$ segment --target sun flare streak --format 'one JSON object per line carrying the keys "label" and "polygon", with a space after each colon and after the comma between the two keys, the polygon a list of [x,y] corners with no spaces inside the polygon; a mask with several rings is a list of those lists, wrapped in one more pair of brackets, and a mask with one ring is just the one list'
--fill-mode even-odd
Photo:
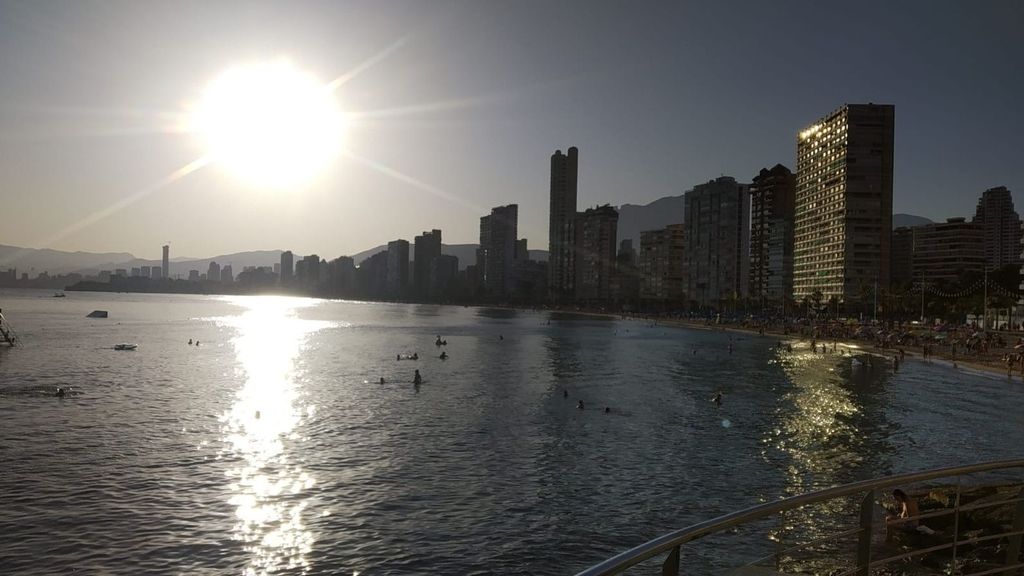
{"label": "sun flare streak", "polygon": [[421,190],[425,191],[445,200],[464,207],[474,213],[481,213],[484,209],[453,194],[431,185],[373,160],[358,155],[347,149],[343,151],[343,156],[381,173]]}
{"label": "sun flare streak", "polygon": [[[153,193],[205,167],[209,162],[208,158],[202,157],[196,159],[173,171],[159,180],[129,195],[118,200],[106,207],[91,213],[53,235],[35,243],[42,247],[47,247],[126,208]],[[15,259],[19,256],[15,254],[8,258],[8,260]],[[5,264],[1,260],[0,265]]]}

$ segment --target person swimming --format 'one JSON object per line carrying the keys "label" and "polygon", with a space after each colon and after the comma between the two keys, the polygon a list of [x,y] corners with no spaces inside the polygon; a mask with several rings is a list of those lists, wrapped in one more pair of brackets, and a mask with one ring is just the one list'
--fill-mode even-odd
{"label": "person swimming", "polygon": [[610,407],[608,407],[606,406],[604,411],[606,414],[611,412]]}
{"label": "person swimming", "polygon": [[418,386],[423,383],[422,382],[422,378],[418,369],[416,371],[415,369],[414,379],[413,381],[414,385]]}
{"label": "person swimming", "polygon": [[584,402],[581,400],[579,400],[577,404],[576,408],[582,410],[584,409]]}
{"label": "person swimming", "polygon": [[446,360],[448,357],[447,353],[443,351],[442,352],[439,356],[439,359],[444,360]]}
{"label": "person swimming", "polygon": [[193,339],[190,338],[188,342],[189,345],[192,345],[193,343]]}
{"label": "person swimming", "polygon": [[412,356],[411,357],[412,360],[418,360],[418,353],[414,352]]}
{"label": "person swimming", "polygon": [[720,407],[722,405],[723,401],[723,396],[721,392],[718,392],[714,398],[713,397],[713,402],[718,406]]}
{"label": "person swimming", "polygon": [[60,397],[62,398],[66,396],[66,391],[63,387],[58,387],[56,390],[55,395],[56,397]]}
{"label": "person swimming", "polygon": [[568,398],[568,394],[567,390],[563,390],[563,398]]}
{"label": "person swimming", "polygon": [[381,385],[385,384],[385,379],[382,375],[382,377],[380,377],[379,382]]}

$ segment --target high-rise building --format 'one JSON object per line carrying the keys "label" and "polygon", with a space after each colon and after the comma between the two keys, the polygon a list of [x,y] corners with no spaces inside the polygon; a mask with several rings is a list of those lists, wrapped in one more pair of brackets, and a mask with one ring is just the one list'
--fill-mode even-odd
{"label": "high-rise building", "polygon": [[835,297],[840,302],[860,300],[867,289],[875,285],[886,290],[890,283],[890,244],[892,233],[892,205],[894,105],[849,104],[833,112],[799,133],[797,141],[797,178],[794,241],[794,296],[798,301],[819,293],[824,301]]}
{"label": "high-rise building", "polygon": [[313,254],[306,256],[299,261],[296,266],[296,273],[295,278],[298,285],[307,290],[315,290],[319,288],[321,277],[321,262],[318,255]]}
{"label": "high-rise building", "polygon": [[133,277],[141,277],[141,268],[139,267],[131,267],[130,272],[130,276]]}
{"label": "high-rise building", "polygon": [[441,255],[433,259],[431,268],[429,296],[431,300],[443,300],[446,296],[459,271],[459,262],[458,257],[451,255]]}
{"label": "high-rise building", "polygon": [[195,282],[200,280],[200,274],[198,270],[192,269],[191,269],[188,274],[188,280],[191,282]]}
{"label": "high-rise building", "polygon": [[639,299],[641,282],[639,273],[637,252],[633,245],[632,239],[622,239],[619,244],[619,248],[616,257],[616,268],[613,286],[613,299],[624,304],[634,303]]}
{"label": "high-rise building", "polygon": [[913,275],[914,229],[909,227],[900,227],[893,230],[892,234],[890,254],[890,285],[893,291],[902,291],[910,287],[913,280]]}
{"label": "high-rise building", "polygon": [[441,230],[434,229],[430,232],[424,230],[423,234],[414,238],[413,284],[417,298],[427,298],[429,293],[431,261],[441,255],[442,239]]}
{"label": "high-rise building", "polygon": [[573,298],[576,278],[574,267],[575,243],[573,221],[576,216],[578,168],[578,148],[570,147],[565,155],[558,149],[551,157],[550,182],[548,288],[554,298]]}
{"label": "high-rise building", "polygon": [[154,279],[159,280],[164,278],[163,269],[161,266],[153,266],[151,269],[151,278]]}
{"label": "high-rise building", "polygon": [[749,185],[738,183],[734,178],[723,176],[687,191],[684,197],[684,265],[686,281],[684,291],[689,299],[702,306],[724,306],[745,296],[748,287],[750,218]]}
{"label": "high-rise building", "polygon": [[388,243],[387,251],[386,293],[389,298],[401,298],[406,296],[409,283],[409,241],[402,239],[398,239]]}
{"label": "high-rise building", "polygon": [[[331,261],[327,267],[327,283],[328,291],[331,296],[335,296],[346,297],[354,294],[356,286],[356,268],[352,257],[342,256]],[[408,243],[406,240],[406,257],[408,260]]]}
{"label": "high-rise building", "polygon": [[162,248],[162,271],[163,277],[168,278],[172,278],[170,266],[169,251],[169,245],[164,245]]}
{"label": "high-rise building", "polygon": [[986,265],[989,270],[995,270],[1010,265],[1021,266],[1021,242],[1022,236],[1021,219],[1015,210],[1011,193],[1005,186],[987,189],[979,199],[975,216],[973,221],[982,227],[984,237]]}
{"label": "high-rise building", "polygon": [[640,290],[640,298],[645,301],[662,303],[681,302],[684,298],[684,287],[685,229],[683,224],[674,224],[661,229],[641,232],[639,262]]}
{"label": "high-rise building", "polygon": [[777,163],[773,168],[761,170],[750,185],[751,209],[749,293],[751,298],[778,301],[792,296],[793,250],[793,232],[796,178],[788,168]]}
{"label": "high-rise building", "polygon": [[221,271],[220,278],[221,283],[226,284],[231,284],[234,280],[232,266],[229,264],[222,267]]}
{"label": "high-rise building", "polygon": [[481,269],[483,276],[482,283],[489,295],[497,297],[506,297],[512,292],[515,282],[515,265],[517,249],[518,215],[518,205],[512,204],[493,208],[489,216],[481,218],[479,257],[483,257],[483,265]]}
{"label": "high-rise building", "polygon": [[607,204],[578,213],[574,219],[576,247],[575,266],[576,273],[575,290],[576,299],[588,301],[610,301],[614,296],[612,290],[615,271],[618,211]]}
{"label": "high-rise building", "polygon": [[984,227],[976,222],[967,222],[965,218],[947,218],[947,222],[929,224],[913,227],[913,280],[929,283],[942,282],[950,284],[957,283],[964,273],[982,273],[986,264]]}
{"label": "high-rise building", "polygon": [[221,282],[221,268],[219,264],[212,260],[208,265],[207,280],[213,282]]}
{"label": "high-rise building", "polygon": [[280,262],[279,281],[280,285],[285,286],[290,285],[294,274],[294,254],[290,251],[283,251],[280,257]]}
{"label": "high-rise building", "polygon": [[152,277],[152,268],[154,267],[148,266],[142,266],[140,270],[141,277],[150,278]]}
{"label": "high-rise building", "polygon": [[358,289],[362,296],[368,298],[380,298],[384,294],[387,280],[387,263],[388,255],[386,251],[381,251],[363,260],[360,264],[356,271],[356,277]]}

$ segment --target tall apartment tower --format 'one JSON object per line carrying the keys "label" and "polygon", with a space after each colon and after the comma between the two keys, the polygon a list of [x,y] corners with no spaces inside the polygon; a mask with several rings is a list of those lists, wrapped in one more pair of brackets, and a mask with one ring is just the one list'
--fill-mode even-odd
{"label": "tall apartment tower", "polygon": [[162,248],[162,270],[164,278],[171,278],[170,270],[169,249],[169,245],[164,245]]}
{"label": "tall apartment tower", "polygon": [[572,223],[576,215],[578,167],[578,148],[570,147],[565,155],[558,149],[551,157],[550,183],[548,287],[553,298],[572,298],[575,290],[574,247],[575,242]]}
{"label": "tall apartment tower", "polygon": [[749,292],[751,298],[778,301],[792,296],[793,252],[793,233],[796,177],[788,168],[777,163],[773,168],[761,170],[750,185],[751,209]]}
{"label": "tall apartment tower", "polygon": [[290,251],[283,251],[280,257],[280,262],[279,283],[283,286],[290,285],[294,274],[294,254]]}
{"label": "tall apartment tower", "polygon": [[613,297],[617,239],[618,210],[606,204],[576,214],[575,225],[576,254],[575,259],[575,295],[578,300],[601,301],[610,301]]}
{"label": "tall apartment tower", "polygon": [[1005,187],[1000,186],[986,190],[980,197],[973,222],[981,226],[984,238],[986,266],[987,270],[995,270],[1008,265],[1021,265],[1021,241],[1022,237],[1021,220],[1014,208],[1011,192]]}
{"label": "tall apartment tower", "polygon": [[401,298],[407,294],[409,270],[409,241],[402,239],[398,239],[388,243],[387,248],[386,291],[387,296],[393,298]]}
{"label": "tall apartment tower", "polygon": [[892,223],[894,105],[848,104],[801,131],[797,140],[797,174],[794,243],[794,296],[798,301],[819,291],[824,302],[835,296],[841,302],[859,301],[876,286],[888,290],[890,283],[890,250]]}
{"label": "tall apartment tower", "polygon": [[750,234],[750,216],[749,185],[738,183],[734,178],[723,176],[687,191],[684,197],[684,267],[686,275],[685,291],[689,299],[703,306],[720,307],[745,296],[748,285]]}
{"label": "tall apartment tower", "polygon": [[429,295],[431,265],[433,259],[441,255],[442,235],[440,230],[434,229],[430,231],[424,231],[423,234],[414,238],[414,253],[413,284],[417,298],[426,299]]}
{"label": "tall apartment tower", "polygon": [[493,208],[490,215],[481,218],[480,239],[480,250],[478,254],[478,261],[482,256],[482,267],[477,268],[482,272],[482,284],[491,296],[507,296],[512,292],[515,280],[514,276],[517,246],[518,207],[515,203],[510,205]]}

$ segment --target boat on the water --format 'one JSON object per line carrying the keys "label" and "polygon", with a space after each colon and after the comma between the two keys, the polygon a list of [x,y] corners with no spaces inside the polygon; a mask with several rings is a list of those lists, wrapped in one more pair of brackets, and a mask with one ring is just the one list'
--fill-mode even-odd
{"label": "boat on the water", "polygon": [[62,292],[57,292],[53,294],[54,299],[55,298],[65,298],[66,296],[66,294]]}
{"label": "boat on the water", "polygon": [[114,346],[114,350],[127,350],[132,351],[137,349],[138,345],[131,343],[121,343]]}

